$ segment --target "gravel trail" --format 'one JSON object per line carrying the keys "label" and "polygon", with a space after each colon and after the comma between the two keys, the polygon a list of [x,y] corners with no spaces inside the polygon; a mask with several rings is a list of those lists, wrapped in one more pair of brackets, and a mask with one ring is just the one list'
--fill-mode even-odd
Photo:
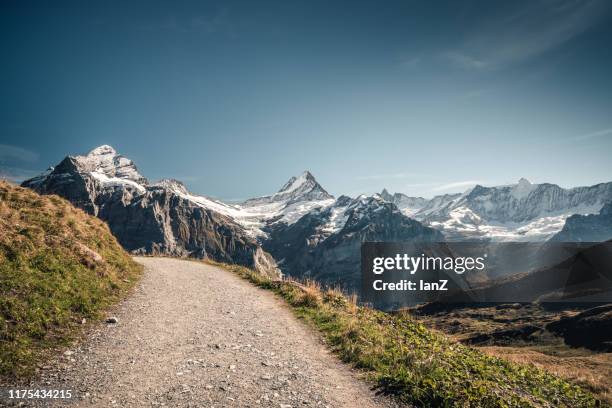
{"label": "gravel trail", "polygon": [[112,314],[118,318],[118,324],[101,324],[91,329],[85,340],[65,353],[42,371],[36,386],[71,388],[76,396],[69,406],[100,407],[249,407],[389,407],[397,405],[388,398],[376,395],[359,375],[340,362],[329,352],[316,334],[293,316],[288,307],[272,293],[258,288],[223,269],[197,262],[167,258],[137,258],[145,267],[144,277],[132,295],[120,304]]}

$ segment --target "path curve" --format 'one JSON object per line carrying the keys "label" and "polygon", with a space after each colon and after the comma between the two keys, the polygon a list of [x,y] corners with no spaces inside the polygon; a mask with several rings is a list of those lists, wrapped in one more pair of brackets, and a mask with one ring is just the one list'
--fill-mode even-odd
{"label": "path curve", "polygon": [[375,394],[357,374],[330,354],[318,336],[295,317],[287,306],[272,293],[258,288],[225,270],[198,262],[166,258],[138,257],[137,261],[145,265],[144,276],[132,295],[117,307],[114,315],[118,317],[118,324],[102,324],[93,329],[86,340],[63,355],[41,373],[42,383],[74,389],[76,396],[71,406],[122,407],[307,407],[395,407],[395,402]]}

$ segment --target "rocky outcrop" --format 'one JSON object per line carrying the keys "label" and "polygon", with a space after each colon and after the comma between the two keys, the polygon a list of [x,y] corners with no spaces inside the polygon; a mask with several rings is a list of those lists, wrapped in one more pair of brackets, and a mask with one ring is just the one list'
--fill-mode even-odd
{"label": "rocky outcrop", "polygon": [[279,272],[272,258],[265,253],[254,238],[230,217],[191,200],[184,185],[176,180],[166,180],[151,184],[140,174],[132,161],[118,154],[109,146],[102,146],[93,150],[86,156],[67,157],[57,166],[42,176],[26,181],[22,185],[43,194],[57,194],[69,200],[76,206],[108,223],[112,232],[124,248],[136,254],[183,256],[206,258],[222,262],[235,263],[255,268],[268,276],[279,276]]}
{"label": "rocky outcrop", "polygon": [[598,214],[582,215],[578,214],[570,216],[566,221],[563,229],[552,238],[551,241],[570,242],[599,242],[612,240],[612,201],[603,207]]}

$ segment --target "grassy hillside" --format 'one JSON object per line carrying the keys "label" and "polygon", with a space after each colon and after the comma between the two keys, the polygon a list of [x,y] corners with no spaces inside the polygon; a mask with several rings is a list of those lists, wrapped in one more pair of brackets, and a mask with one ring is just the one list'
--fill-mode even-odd
{"label": "grassy hillside", "polygon": [[354,299],[348,299],[339,292],[331,290],[323,291],[313,284],[304,285],[290,281],[273,281],[243,267],[221,265],[261,287],[272,290],[285,299],[293,308],[296,314],[318,329],[324,336],[327,342],[342,359],[367,372],[383,392],[393,394],[401,400],[418,406],[431,407],[591,407],[607,406],[589,392],[541,369],[531,365],[512,363],[503,359],[487,355],[474,348],[463,345],[436,331],[428,329],[407,313],[390,314],[357,305]]}
{"label": "grassy hillside", "polygon": [[100,316],[103,309],[115,301],[133,285],[140,275],[141,269],[119,245],[104,223],[74,207],[68,201],[56,196],[41,196],[29,190],[0,181],[0,376],[20,376],[29,375],[48,349],[65,344],[76,335],[83,319],[94,319]]}

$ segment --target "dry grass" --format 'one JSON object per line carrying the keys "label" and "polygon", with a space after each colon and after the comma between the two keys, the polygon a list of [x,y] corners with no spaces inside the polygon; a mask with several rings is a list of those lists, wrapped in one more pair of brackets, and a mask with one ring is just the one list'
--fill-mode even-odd
{"label": "dry grass", "polygon": [[105,223],[72,206],[69,202],[57,196],[41,196],[28,189],[21,188],[0,180],[0,375],[13,377],[30,375],[36,363],[41,361],[47,351],[55,347],[65,344],[78,333],[82,319],[98,318],[105,308],[124,294],[138,279],[141,269],[120,246]]}

